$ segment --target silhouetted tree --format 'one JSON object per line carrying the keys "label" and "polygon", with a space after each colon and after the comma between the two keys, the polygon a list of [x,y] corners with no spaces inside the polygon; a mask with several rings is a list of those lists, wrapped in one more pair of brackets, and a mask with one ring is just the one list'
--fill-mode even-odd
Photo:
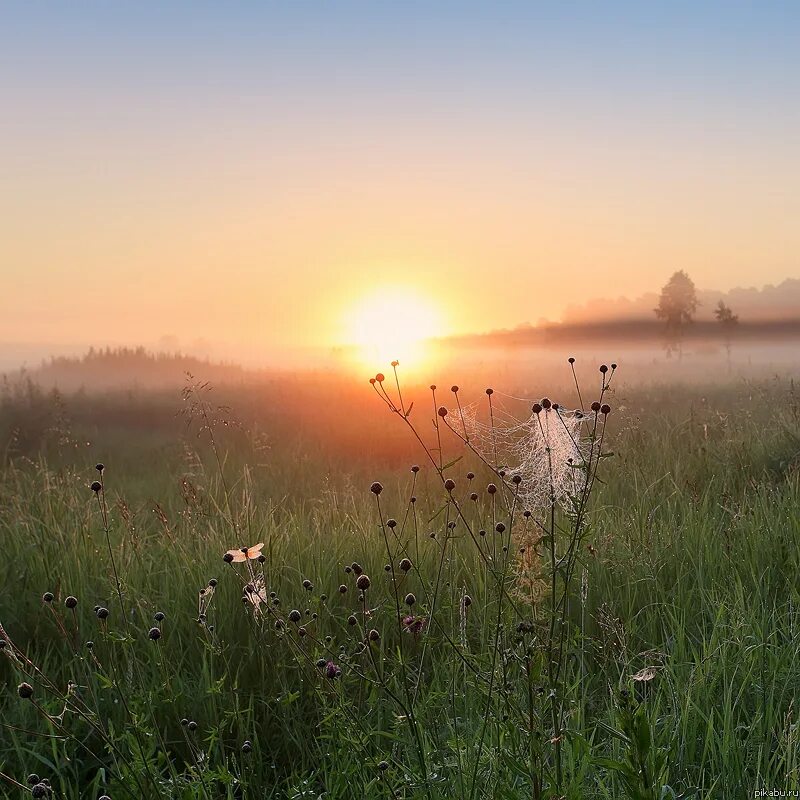
{"label": "silhouetted tree", "polygon": [[695,285],[691,279],[685,271],[681,270],[674,273],[661,291],[658,307],[654,310],[657,317],[665,321],[666,325],[667,345],[667,356],[671,355],[676,350],[680,359],[682,356],[682,345],[684,328],[693,321],[693,317],[698,305]]}
{"label": "silhouetted tree", "polygon": [[721,327],[727,356],[728,369],[729,373],[731,369],[731,355],[732,341],[734,333],[739,321],[738,315],[734,314],[731,308],[722,300],[720,300],[715,310],[715,316]]}

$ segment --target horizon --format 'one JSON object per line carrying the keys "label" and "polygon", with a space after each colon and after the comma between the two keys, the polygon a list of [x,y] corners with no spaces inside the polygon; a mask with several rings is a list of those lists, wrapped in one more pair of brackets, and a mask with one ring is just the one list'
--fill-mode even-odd
{"label": "horizon", "polygon": [[636,298],[659,289],[674,270],[686,269],[701,289],[726,292],[738,286],[775,284],[800,275],[798,215],[800,58],[792,44],[800,27],[800,9],[790,4],[682,4],[669,10],[620,2],[609,8],[547,8],[513,3],[500,10],[475,4],[404,5],[345,3],[329,8],[193,4],[156,8],[90,3],[82,14],[12,2],[2,10],[3,64],[18,77],[0,86],[9,119],[0,163],[7,189],[1,202],[0,342],[24,355],[51,344],[72,351],[96,343],[153,345],[174,338],[182,347],[256,363],[373,342],[370,328],[395,311],[392,291],[404,295],[401,313],[415,324],[378,335],[384,350],[415,337],[463,335],[555,319],[602,296]]}

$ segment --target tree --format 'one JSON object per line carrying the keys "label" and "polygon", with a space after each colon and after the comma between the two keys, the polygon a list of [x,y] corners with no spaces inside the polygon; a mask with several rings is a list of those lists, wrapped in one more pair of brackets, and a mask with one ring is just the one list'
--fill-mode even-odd
{"label": "tree", "polygon": [[715,310],[715,316],[721,327],[724,342],[727,356],[728,369],[729,373],[731,369],[731,355],[732,341],[734,333],[739,321],[738,315],[734,314],[731,308],[722,300],[720,300]]}
{"label": "tree", "polygon": [[681,270],[674,273],[661,291],[658,307],[654,310],[657,317],[666,322],[667,352],[668,357],[674,351],[678,353],[678,357],[682,358],[682,345],[684,328],[693,321],[693,316],[698,306],[698,302],[694,283],[685,271]]}

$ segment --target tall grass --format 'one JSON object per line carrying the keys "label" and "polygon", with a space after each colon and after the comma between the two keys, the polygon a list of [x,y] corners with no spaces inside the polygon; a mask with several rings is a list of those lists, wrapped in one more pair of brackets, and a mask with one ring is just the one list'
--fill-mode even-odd
{"label": "tall grass", "polygon": [[[544,531],[515,507],[513,475],[464,443],[455,402],[441,418],[423,392],[390,398],[399,411],[370,427],[370,438],[386,435],[387,457],[343,452],[316,442],[303,444],[295,429],[279,426],[264,438],[225,424],[229,415],[201,392],[189,429],[168,427],[145,443],[122,421],[103,456],[102,488],[93,493],[95,449],[77,446],[85,431],[61,429],[48,448],[6,458],[0,480],[0,533],[3,549],[0,619],[3,629],[0,765],[8,796],[23,796],[34,786],[57,797],[493,797],[740,797],[761,788],[799,788],[794,700],[797,693],[800,418],[792,384],[777,382],[708,391],[687,387],[613,390],[602,459],[577,537],[569,508],[543,508]],[[225,551],[262,542],[264,559],[225,564]],[[409,421],[417,426],[423,449],[392,449]],[[91,418],[92,400],[67,398],[64,420],[76,404]],[[32,686],[31,699],[17,694],[22,681]],[[367,590],[357,588],[358,572],[370,577]],[[409,471],[415,451],[421,470]]]}

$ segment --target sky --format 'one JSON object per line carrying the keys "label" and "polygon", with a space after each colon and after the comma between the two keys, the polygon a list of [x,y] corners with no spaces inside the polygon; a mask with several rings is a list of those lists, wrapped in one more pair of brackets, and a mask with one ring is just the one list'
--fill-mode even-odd
{"label": "sky", "polygon": [[87,344],[172,342],[273,361],[300,350],[349,342],[373,297],[404,297],[394,316],[412,315],[415,296],[435,334],[483,331],[560,316],[564,308],[598,297],[635,296],[658,289],[675,269],[686,269],[702,289],[758,286],[800,276],[800,47],[800,4],[793,2],[504,3],[438,2],[36,2],[1,4],[0,8],[0,345],[63,349]]}

